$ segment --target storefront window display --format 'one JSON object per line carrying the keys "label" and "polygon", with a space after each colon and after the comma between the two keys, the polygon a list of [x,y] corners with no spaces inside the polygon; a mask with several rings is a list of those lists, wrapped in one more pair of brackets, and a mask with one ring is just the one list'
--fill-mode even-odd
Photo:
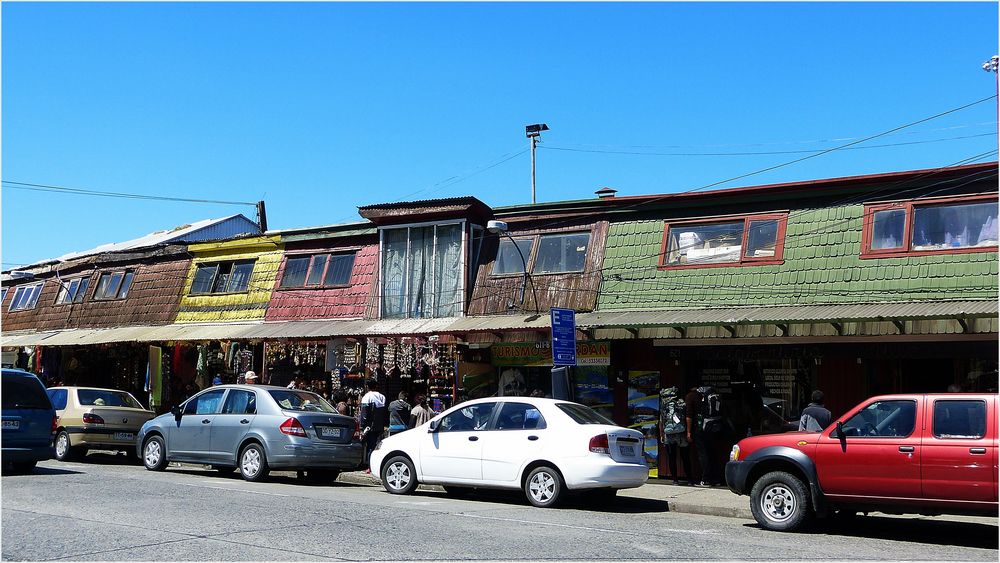
{"label": "storefront window display", "polygon": [[650,477],[658,477],[659,411],[659,393],[660,371],[629,371],[628,376],[628,413],[629,427],[643,432],[645,438],[644,443],[644,455],[650,470]]}

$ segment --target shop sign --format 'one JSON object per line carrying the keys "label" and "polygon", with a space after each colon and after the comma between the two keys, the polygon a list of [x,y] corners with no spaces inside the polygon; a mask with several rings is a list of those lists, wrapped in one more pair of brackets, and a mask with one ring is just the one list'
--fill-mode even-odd
{"label": "shop sign", "polygon": [[574,309],[550,308],[551,321],[552,353],[554,365],[565,366],[577,365],[575,313]]}
{"label": "shop sign", "polygon": [[[537,343],[515,343],[495,344],[491,346],[492,365],[497,366],[553,366],[552,350],[547,341]],[[576,345],[576,355],[577,365],[602,366],[610,366],[610,341],[578,341]]]}

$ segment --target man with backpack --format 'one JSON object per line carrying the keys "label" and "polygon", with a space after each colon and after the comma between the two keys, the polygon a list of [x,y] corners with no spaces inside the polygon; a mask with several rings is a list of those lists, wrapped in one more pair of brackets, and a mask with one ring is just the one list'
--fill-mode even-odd
{"label": "man with backpack", "polygon": [[721,410],[721,397],[711,386],[691,387],[685,398],[687,430],[688,441],[695,445],[701,470],[701,481],[694,486],[707,487],[723,484],[719,463],[715,462],[716,452],[716,440],[723,428],[723,422]]}
{"label": "man with backpack", "polygon": [[[359,422],[362,429],[362,438],[365,443],[365,466],[369,465],[371,453],[382,438],[387,423],[388,415],[385,396],[377,390],[377,380],[369,377],[365,382],[365,393],[361,399]],[[367,473],[372,472],[368,466]]]}

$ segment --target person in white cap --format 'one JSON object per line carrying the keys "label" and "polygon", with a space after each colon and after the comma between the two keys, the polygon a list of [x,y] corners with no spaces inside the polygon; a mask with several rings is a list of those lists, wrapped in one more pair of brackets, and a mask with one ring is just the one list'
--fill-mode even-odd
{"label": "person in white cap", "polygon": [[245,380],[246,384],[252,385],[257,383],[257,376],[253,370],[246,372],[245,376]]}

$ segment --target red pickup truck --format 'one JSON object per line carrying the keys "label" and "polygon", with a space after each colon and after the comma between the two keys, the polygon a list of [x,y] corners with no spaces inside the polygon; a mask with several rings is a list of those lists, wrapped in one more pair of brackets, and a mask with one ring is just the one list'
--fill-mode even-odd
{"label": "red pickup truck", "polygon": [[763,528],[788,532],[799,528],[812,517],[863,512],[938,514],[998,514],[998,394],[951,393],[886,395],[870,398],[852,409],[820,433],[794,432],[745,438],[733,447],[725,472],[728,487],[736,494],[749,495],[752,514]]}

